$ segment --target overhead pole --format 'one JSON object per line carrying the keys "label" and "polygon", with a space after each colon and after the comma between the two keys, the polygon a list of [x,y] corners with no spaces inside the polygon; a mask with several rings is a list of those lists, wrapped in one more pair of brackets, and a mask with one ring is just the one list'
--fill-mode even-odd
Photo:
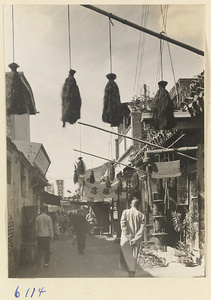
{"label": "overhead pole", "polygon": [[134,23],[122,18],[118,17],[118,16],[101,9],[92,5],[80,5],[86,8],[90,9],[96,12],[106,16],[119,22],[136,29],[140,31],[142,31],[148,34],[176,45],[190,51],[202,56],[204,56],[204,51],[201,50],[184,43],[181,42],[171,38],[162,33],[163,32],[159,33],[155,32],[144,27]]}
{"label": "overhead pole", "polygon": [[[119,163],[121,162],[111,160],[97,155],[82,151],[76,150],[78,149],[73,149],[73,151],[82,153],[83,154],[84,154],[97,158],[108,161],[117,165],[121,165],[127,167],[128,167],[128,165],[127,165],[123,163]],[[140,171],[144,173],[146,173],[145,171],[140,169],[141,168],[137,168],[130,166],[129,167],[132,169],[137,170],[135,171]]]}
{"label": "overhead pole", "polygon": [[[101,128],[97,126],[96,126],[81,122],[78,121],[78,125],[79,124],[93,128],[99,130],[115,135],[136,141],[140,143],[144,143],[144,144],[152,146],[156,148],[165,149],[169,149],[155,144],[139,139],[135,138],[122,134],[114,132]],[[197,160],[197,159],[193,157],[180,152],[178,152],[176,153],[182,156],[186,157],[193,160]]]}

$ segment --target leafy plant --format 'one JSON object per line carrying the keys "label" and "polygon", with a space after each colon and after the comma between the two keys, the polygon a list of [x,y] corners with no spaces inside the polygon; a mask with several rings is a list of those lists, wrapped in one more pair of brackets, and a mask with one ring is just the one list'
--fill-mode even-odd
{"label": "leafy plant", "polygon": [[187,266],[192,266],[193,264],[193,259],[194,255],[189,244],[184,243],[180,241],[177,244],[176,248],[175,255],[179,257],[179,261]]}
{"label": "leafy plant", "polygon": [[195,229],[193,225],[194,217],[192,213],[188,211],[185,212],[185,214],[184,218],[180,212],[173,211],[171,212],[172,216],[172,220],[174,229],[176,232],[180,233],[180,241],[182,240],[186,240],[186,238],[191,239],[189,238],[195,239],[196,230]]}

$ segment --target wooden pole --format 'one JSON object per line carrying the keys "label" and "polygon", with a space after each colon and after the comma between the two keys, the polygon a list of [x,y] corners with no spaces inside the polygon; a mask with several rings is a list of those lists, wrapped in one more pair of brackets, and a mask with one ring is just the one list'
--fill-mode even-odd
{"label": "wooden pole", "polygon": [[119,22],[143,32],[147,33],[148,34],[176,45],[190,51],[202,56],[204,56],[204,52],[203,51],[193,47],[189,45],[173,39],[169,37],[162,33],[158,33],[141,26],[127,20],[121,18],[115,15],[104,10],[98,8],[92,5],[80,5],[86,8],[90,9],[96,12],[106,16],[110,18],[110,19],[114,19]]}
{"label": "wooden pole", "polygon": [[79,124],[90,127],[96,129],[109,133],[120,136],[125,138],[130,139],[134,141],[136,141],[140,143],[146,144],[157,148],[165,149],[167,149],[163,147],[146,141],[132,137],[122,134],[110,131],[96,126],[81,122],[78,122],[78,124]]}
{"label": "wooden pole", "polygon": [[[109,133],[123,137],[129,139],[152,146],[157,148],[164,149],[169,149],[149,142],[132,137],[129,137],[129,136],[114,132],[101,128],[96,126],[81,122],[79,122],[77,123],[85,126],[86,126],[103,131]],[[184,156],[191,159],[195,160],[197,159],[183,153],[177,152],[179,155]]]}
{"label": "wooden pole", "polygon": [[[73,149],[73,151],[79,152],[84,154],[92,156],[98,158],[109,161],[113,163],[122,165],[126,167],[128,167],[128,165],[118,162],[116,162],[112,160],[99,156],[89,153],[79,150]],[[129,167],[137,171],[140,171],[144,173],[146,172],[142,170],[131,166]]]}
{"label": "wooden pole", "polygon": [[[192,147],[183,147],[177,148],[165,149],[149,150],[145,151],[146,155],[149,154],[156,154],[167,153],[171,152],[186,151],[194,151],[198,150],[198,146],[194,146]],[[196,158],[193,159],[197,160]]]}

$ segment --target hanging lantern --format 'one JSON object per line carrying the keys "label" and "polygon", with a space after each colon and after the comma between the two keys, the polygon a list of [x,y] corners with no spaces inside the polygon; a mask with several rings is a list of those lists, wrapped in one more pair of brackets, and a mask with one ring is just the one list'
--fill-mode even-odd
{"label": "hanging lantern", "polygon": [[89,183],[90,183],[94,184],[95,182],[95,180],[94,171],[91,171],[90,178],[89,179]]}
{"label": "hanging lantern", "polygon": [[113,127],[118,127],[123,121],[123,116],[122,109],[119,92],[119,89],[117,85],[114,81],[116,79],[116,75],[112,73],[111,73],[106,76],[109,80],[105,88],[104,97],[104,103],[102,117],[103,122],[109,123]]}
{"label": "hanging lantern", "polygon": [[65,123],[68,122],[71,124],[77,123],[76,122],[79,118],[80,120],[80,115],[81,103],[82,103],[78,86],[74,77],[75,72],[77,71],[70,69],[69,74],[65,81],[62,92],[62,115],[63,127],[65,127]]}
{"label": "hanging lantern", "polygon": [[86,167],[82,159],[82,157],[79,157],[78,160],[79,160],[77,166],[78,174],[80,175],[84,175],[86,171]]}
{"label": "hanging lantern", "polygon": [[75,167],[73,179],[74,184],[76,184],[78,181],[78,175],[76,166],[73,167]]}
{"label": "hanging lantern", "polygon": [[25,99],[23,89],[23,84],[20,76],[18,72],[17,71],[17,67],[18,69],[19,65],[13,62],[14,63],[9,64],[9,68],[11,69],[11,73],[6,74],[6,104],[7,114],[17,114],[19,115],[26,114],[28,111],[27,105]]}
{"label": "hanging lantern", "polygon": [[170,96],[168,92],[165,88],[168,83],[165,81],[159,81],[158,84],[159,88],[152,102],[152,107],[153,121],[155,129],[156,130],[170,129],[174,127],[175,127],[174,110],[174,104],[170,97]]}
{"label": "hanging lantern", "polygon": [[110,180],[113,181],[115,177],[115,170],[114,163],[111,163],[110,166]]}

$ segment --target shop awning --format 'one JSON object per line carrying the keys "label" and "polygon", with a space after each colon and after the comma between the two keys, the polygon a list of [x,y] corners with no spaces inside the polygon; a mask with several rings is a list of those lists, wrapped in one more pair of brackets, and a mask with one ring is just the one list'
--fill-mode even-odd
{"label": "shop awning", "polygon": [[40,194],[40,198],[41,204],[61,206],[61,202],[60,204],[61,197],[53,194],[48,193],[44,191]]}

